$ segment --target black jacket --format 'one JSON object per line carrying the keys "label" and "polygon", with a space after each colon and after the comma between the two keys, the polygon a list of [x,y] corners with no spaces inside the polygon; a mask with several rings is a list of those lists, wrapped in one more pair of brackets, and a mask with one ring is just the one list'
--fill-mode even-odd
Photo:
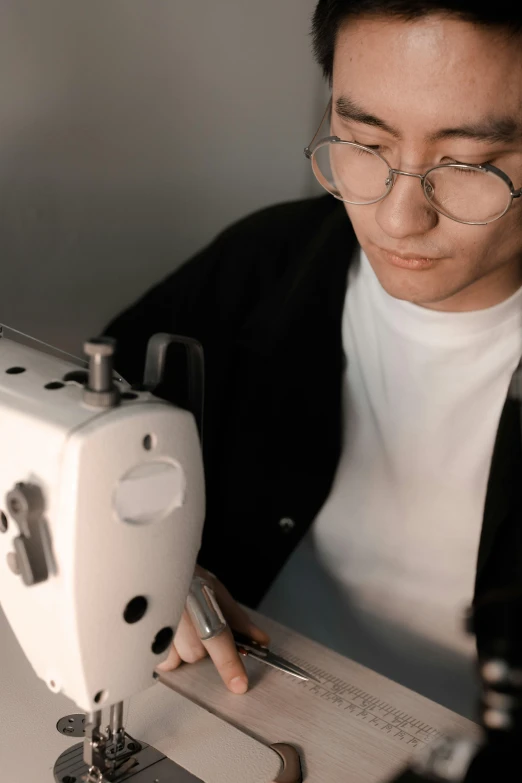
{"label": "black jacket", "polygon": [[[204,346],[206,365],[206,391],[204,433],[204,456],[207,486],[207,517],[199,562],[219,575],[239,601],[256,606],[318,513],[329,493],[341,450],[341,394],[344,360],[341,333],[341,321],[349,265],[356,247],[356,239],[342,204],[329,196],[272,207],[246,218],[225,231],[206,249],[150,291],[109,326],[106,332],[118,339],[117,368],[130,382],[141,382],[147,339],[158,331],[194,336]],[[522,458],[518,404],[508,399],[501,417],[489,483],[477,568],[476,595],[491,587],[508,585],[521,578],[522,564],[521,492]],[[161,394],[183,405],[182,371],[174,362]]]}

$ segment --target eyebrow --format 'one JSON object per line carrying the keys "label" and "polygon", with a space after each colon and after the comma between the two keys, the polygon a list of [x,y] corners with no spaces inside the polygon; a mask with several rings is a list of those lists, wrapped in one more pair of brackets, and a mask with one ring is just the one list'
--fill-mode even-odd
{"label": "eyebrow", "polygon": [[401,138],[401,133],[383,120],[368,112],[352,99],[346,96],[342,96],[335,101],[335,110],[337,114],[341,119],[354,121],[374,127],[376,127],[388,133],[396,138]]}
{"label": "eyebrow", "polygon": [[[443,128],[430,134],[428,138],[429,143],[449,139],[466,139],[493,144],[504,143],[509,143],[522,140],[522,124],[510,116],[502,117],[489,116],[481,120],[456,127]],[[402,137],[401,132],[382,119],[368,112],[348,96],[341,96],[335,102],[335,111],[341,119],[357,122],[378,128],[398,139]]]}

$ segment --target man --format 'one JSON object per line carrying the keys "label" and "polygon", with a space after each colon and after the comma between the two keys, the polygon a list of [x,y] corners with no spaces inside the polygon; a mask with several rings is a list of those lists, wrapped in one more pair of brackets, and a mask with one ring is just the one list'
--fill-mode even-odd
{"label": "man", "polygon": [[[214,243],[147,294],[107,329],[119,342],[119,370],[132,381],[140,381],[147,338],[159,330],[200,339],[206,355],[206,404],[204,442],[208,510],[200,563],[220,577],[236,600],[261,609],[369,666],[466,714],[473,714],[472,650],[461,628],[462,613],[478,594],[521,578],[522,560],[520,421],[516,402],[505,397],[522,353],[522,14],[518,5],[499,1],[485,11],[479,3],[417,0],[319,0],[313,22],[315,52],[332,88],[332,101],[308,153],[317,178],[332,196],[268,208],[228,229]],[[246,677],[228,632],[203,646],[185,615],[164,669],[211,654],[228,688],[239,693],[247,689]],[[264,639],[217,580],[215,587],[230,624]],[[179,400],[175,375],[162,390],[173,401]]]}

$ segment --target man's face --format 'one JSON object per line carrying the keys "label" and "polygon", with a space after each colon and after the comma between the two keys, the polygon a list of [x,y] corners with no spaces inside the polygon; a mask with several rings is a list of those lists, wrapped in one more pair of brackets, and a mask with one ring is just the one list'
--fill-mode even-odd
{"label": "man's face", "polygon": [[[516,190],[522,187],[522,40],[497,31],[486,30],[455,19],[430,16],[412,23],[381,18],[351,20],[340,29],[336,44],[333,79],[332,134],[376,148],[392,168],[421,174],[438,163],[457,162],[475,164],[489,162],[509,175]],[[460,224],[435,212],[426,201],[418,178],[398,176],[390,194],[378,204],[346,207],[360,243],[383,287],[393,296],[436,309],[460,311],[484,308],[504,300],[522,284],[522,198],[516,199],[506,215],[484,227]],[[503,121],[504,130],[517,125],[512,137],[498,140],[467,135],[462,129],[476,131],[496,120]],[[381,128],[372,120],[351,119],[353,107],[381,121]],[[434,141],[437,130],[455,130]]]}

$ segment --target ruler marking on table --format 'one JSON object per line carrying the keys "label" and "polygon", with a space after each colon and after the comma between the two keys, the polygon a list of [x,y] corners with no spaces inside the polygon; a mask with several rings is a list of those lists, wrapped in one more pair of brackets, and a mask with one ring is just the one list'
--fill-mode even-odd
{"label": "ruler marking on table", "polygon": [[407,713],[345,681],[295,655],[289,654],[285,650],[280,650],[281,654],[292,662],[313,674],[323,682],[304,681],[300,683],[309,693],[331,703],[336,709],[340,709],[361,720],[401,742],[415,746],[429,742],[441,734],[438,730],[420,721]]}

